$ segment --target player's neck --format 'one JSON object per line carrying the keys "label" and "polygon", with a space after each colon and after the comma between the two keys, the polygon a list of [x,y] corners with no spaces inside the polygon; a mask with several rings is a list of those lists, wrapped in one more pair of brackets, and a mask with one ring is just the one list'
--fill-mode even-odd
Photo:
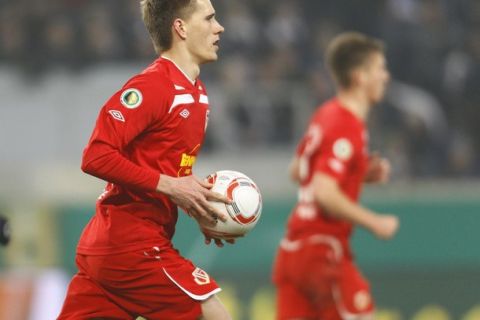
{"label": "player's neck", "polygon": [[337,97],[341,105],[363,121],[367,119],[370,108],[370,104],[366,96],[362,92],[353,90],[338,90]]}
{"label": "player's neck", "polygon": [[180,71],[184,73],[187,78],[189,79],[192,84],[194,84],[200,73],[200,69],[199,64],[195,63],[188,54],[183,51],[171,49],[162,53],[161,56],[171,61],[178,67]]}

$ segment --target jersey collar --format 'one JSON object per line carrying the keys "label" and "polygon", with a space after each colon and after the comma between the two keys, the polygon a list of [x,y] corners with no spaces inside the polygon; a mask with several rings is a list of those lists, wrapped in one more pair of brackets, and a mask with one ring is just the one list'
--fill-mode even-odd
{"label": "jersey collar", "polygon": [[171,59],[164,56],[160,56],[162,57],[160,58],[168,61],[175,66],[175,67],[185,78],[188,82],[194,86],[195,86],[196,82],[196,79],[194,80],[191,79],[176,63],[172,60]]}

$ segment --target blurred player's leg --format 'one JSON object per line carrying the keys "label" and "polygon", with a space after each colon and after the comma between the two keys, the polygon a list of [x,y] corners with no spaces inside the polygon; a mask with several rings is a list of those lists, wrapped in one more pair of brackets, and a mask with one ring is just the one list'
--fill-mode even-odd
{"label": "blurred player's leg", "polygon": [[338,256],[335,251],[328,243],[312,243],[308,240],[290,242],[292,241],[284,240],[276,260],[274,274],[274,281],[277,286],[277,320],[305,319],[323,319],[334,320],[339,319],[332,293],[332,284],[339,279],[339,262],[334,258]]}
{"label": "blurred player's leg", "polygon": [[277,285],[277,320],[300,320],[315,319],[315,313],[314,307],[306,297],[305,295],[300,292],[296,286],[291,283],[283,282]]}
{"label": "blurred player's leg", "polygon": [[225,308],[216,295],[213,295],[201,303],[201,307],[203,316],[200,318],[203,320],[232,320]]}
{"label": "blurred player's leg", "polygon": [[344,256],[344,252],[349,252],[348,247],[342,245],[334,236],[317,235],[301,241],[294,241],[284,240],[277,256],[274,273],[274,281],[277,287],[277,320],[305,319],[338,320],[346,319],[359,320],[372,320],[374,307],[369,285],[351,259],[350,255]]}
{"label": "blurred player's leg", "polygon": [[338,311],[343,318],[348,317],[357,320],[370,320],[374,318],[374,303],[371,295],[369,283],[363,276],[355,264],[349,259],[345,259],[342,264],[342,276],[334,291],[336,303]]}

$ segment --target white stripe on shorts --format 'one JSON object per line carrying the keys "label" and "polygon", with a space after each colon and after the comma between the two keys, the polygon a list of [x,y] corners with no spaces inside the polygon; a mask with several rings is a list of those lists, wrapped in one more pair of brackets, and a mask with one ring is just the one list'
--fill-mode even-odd
{"label": "white stripe on shorts", "polygon": [[164,269],[166,268],[162,268],[167,277],[184,292],[193,299],[199,301],[203,301],[207,299],[211,296],[221,291],[222,290],[221,288],[217,288],[206,294],[202,295],[197,295],[190,292],[184,288],[177,282],[173,279],[173,277]]}

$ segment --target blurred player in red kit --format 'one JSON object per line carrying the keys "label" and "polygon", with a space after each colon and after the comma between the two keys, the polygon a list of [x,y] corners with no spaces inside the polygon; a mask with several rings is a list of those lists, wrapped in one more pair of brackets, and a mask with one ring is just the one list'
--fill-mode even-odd
{"label": "blurred player in red kit", "polygon": [[349,244],[349,239],[355,224],[365,228],[381,239],[389,239],[394,236],[399,225],[397,217],[389,214],[381,215],[357,204],[363,182],[387,182],[391,166],[387,160],[367,153],[368,135],[365,125],[368,113],[372,107],[382,99],[389,79],[389,73],[386,67],[383,45],[380,41],[355,32],[348,32],[338,36],[330,43],[326,53],[326,62],[338,88],[336,96],[319,107],[312,117],[305,135],[301,141],[290,167],[290,173],[293,180],[299,184],[299,199],[289,219],[285,238],[281,241],[274,268],[273,280],[277,288],[277,320],[308,319],[331,320],[373,319],[374,306],[368,282],[363,277],[355,264]]}
{"label": "blurred player in red kit", "polygon": [[[192,168],[203,141],[208,122],[209,102],[205,87],[199,79],[200,65],[216,60],[220,36],[224,29],[215,18],[215,11],[210,0],[142,0],[140,5],[144,21],[159,57],[145,70],[132,78],[108,100],[101,110],[91,137],[83,155],[82,171],[108,181],[106,188],[97,201],[96,212],[84,230],[78,244],[76,262],[79,270],[70,283],[64,305],[58,319],[134,319],[139,316],[149,319],[232,319],[215,294],[221,290],[211,276],[180,255],[171,243],[178,215],[177,206],[204,223],[212,223],[226,218],[211,206],[207,200],[229,203],[227,198],[210,191],[211,185],[192,175]],[[215,239],[216,245],[223,246],[221,240]]]}

